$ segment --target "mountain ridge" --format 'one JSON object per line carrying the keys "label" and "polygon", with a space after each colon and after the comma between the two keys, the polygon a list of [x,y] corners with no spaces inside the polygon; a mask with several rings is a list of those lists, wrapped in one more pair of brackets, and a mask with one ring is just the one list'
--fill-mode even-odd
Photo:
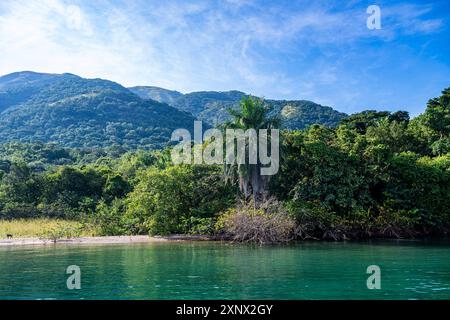
{"label": "mountain ridge", "polygon": [[[86,147],[90,148],[114,146],[130,149],[157,149],[168,145],[172,131],[179,128],[192,129],[195,118],[204,121],[206,127],[220,124],[230,119],[228,109],[237,109],[242,98],[248,94],[237,90],[225,91],[200,91],[183,94],[177,91],[151,86],[142,86],[127,88],[113,81],[98,78],[88,79],[70,73],[52,74],[29,71],[23,71],[0,76],[0,143],[8,141],[58,143],[67,147]],[[335,127],[346,115],[327,107],[305,100],[270,100],[265,100],[271,107],[271,115],[280,117],[284,129],[301,129],[316,123]]]}
{"label": "mountain ridge", "polygon": [[[183,94],[176,91],[179,95],[167,103],[180,110],[192,113],[196,117],[212,125],[216,125],[230,119],[228,112],[228,108],[237,109],[242,98],[249,94],[236,90],[229,91],[200,91]],[[273,108],[272,115],[281,117],[284,128],[289,129],[303,129],[310,125],[317,123],[329,126],[335,126],[344,118],[348,116],[345,113],[339,112],[328,106],[324,106],[308,100],[287,100],[265,99],[265,102],[269,104]],[[160,96],[160,92],[165,92],[169,89],[151,86],[140,86],[129,88],[135,93],[142,97],[156,99]],[[138,91],[133,88],[140,88]],[[145,88],[152,88],[148,90]]]}

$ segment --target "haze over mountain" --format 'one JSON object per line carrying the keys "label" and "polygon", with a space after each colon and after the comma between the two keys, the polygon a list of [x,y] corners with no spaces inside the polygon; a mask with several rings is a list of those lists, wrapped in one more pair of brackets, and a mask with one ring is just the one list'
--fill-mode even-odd
{"label": "haze over mountain", "polygon": [[[141,86],[128,88],[133,92],[145,99],[152,99],[170,104],[180,110],[192,113],[195,117],[212,125],[216,125],[222,123],[226,120],[231,119],[227,109],[237,109],[242,98],[248,94],[238,91],[229,91],[223,92],[209,91],[193,92],[184,95],[178,92],[156,87],[149,87]],[[320,105],[310,101],[304,100],[273,100],[267,99],[266,101],[272,108],[271,114],[281,117],[283,128],[288,129],[302,129],[313,124],[321,124],[329,126],[335,126],[347,115],[334,110],[330,107]]]}
{"label": "haze over mountain", "polygon": [[153,86],[137,86],[128,89],[138,95],[144,99],[151,99],[162,103],[166,103],[170,105],[173,105],[177,99],[183,96],[183,94],[177,91],[171,90],[166,89]]}
{"label": "haze over mountain", "polygon": [[[101,79],[87,79],[71,74],[48,74],[25,71],[13,73],[0,77],[0,143],[10,141],[56,143],[68,147],[109,147],[113,146],[129,149],[141,148],[146,149],[162,148],[168,144],[172,131],[178,128],[192,129],[195,118],[205,121],[205,127],[222,123],[229,118],[228,108],[238,108],[240,100],[247,94],[239,91],[217,92],[196,92],[185,94],[176,91],[155,87],[134,87],[128,89],[115,82]],[[283,128],[292,129],[301,129],[316,123],[334,127],[345,115],[334,110],[309,101],[287,101],[265,100],[272,108],[272,114],[281,117]]]}

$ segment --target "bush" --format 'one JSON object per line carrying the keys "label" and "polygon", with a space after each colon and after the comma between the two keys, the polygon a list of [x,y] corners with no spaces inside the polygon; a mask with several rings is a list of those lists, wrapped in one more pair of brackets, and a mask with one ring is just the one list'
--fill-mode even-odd
{"label": "bush", "polygon": [[[124,201],[119,199],[114,199],[110,205],[102,201],[98,204],[96,209],[89,221],[93,225],[97,228],[100,235],[104,236],[108,236],[121,235],[125,234],[127,230],[124,224],[124,214],[125,208]],[[132,234],[134,230],[128,230],[128,233]]]}
{"label": "bush", "polygon": [[323,207],[314,205],[307,203],[300,205],[295,201],[289,201],[286,206],[291,215],[295,218],[296,224],[296,236],[303,240],[308,239],[327,239],[340,240],[346,238],[345,231],[345,226],[341,224],[341,219],[336,215]]}
{"label": "bush", "polygon": [[82,232],[82,225],[76,226],[66,223],[60,222],[56,225],[44,230],[41,235],[41,238],[52,240],[54,242],[61,239],[68,239],[80,237],[80,236]]}
{"label": "bush", "polygon": [[191,224],[202,225],[201,229],[205,229],[204,223],[209,224],[208,218],[213,218],[215,214],[224,210],[229,207],[235,197],[234,188],[226,185],[222,178],[222,172],[220,167],[196,166],[174,166],[161,170],[154,168],[149,168],[140,176],[140,181],[127,198],[127,205],[124,219],[128,224],[128,230],[142,234],[156,234],[160,235],[199,232],[199,230],[193,230]]}
{"label": "bush", "polygon": [[273,200],[269,200],[257,208],[251,203],[245,205],[241,205],[236,208],[230,209],[220,216],[216,224],[216,231],[223,236],[234,241],[243,242],[249,242],[262,244],[286,242],[294,239],[295,235],[295,221],[283,208],[281,204]]}
{"label": "bush", "polygon": [[292,201],[287,204],[288,210],[295,219],[297,224],[296,235],[302,239],[316,239],[337,240],[356,239],[373,238],[377,237],[384,238],[395,238],[412,237],[418,234],[415,228],[415,220],[417,220],[418,211],[402,211],[384,210],[375,216],[372,212],[365,210],[361,210],[355,211],[345,217],[341,217],[323,207],[310,203],[306,203],[299,205]]}
{"label": "bush", "polygon": [[215,227],[215,222],[214,218],[204,218],[192,217],[188,217],[186,218],[182,218],[182,222],[181,223],[183,227],[184,230],[187,230],[187,233],[193,235],[210,235],[214,233]]}
{"label": "bush", "polygon": [[0,204],[1,208],[0,213],[0,219],[7,219],[28,218],[36,218],[40,216],[40,212],[34,205],[26,203],[8,202],[4,204]]}

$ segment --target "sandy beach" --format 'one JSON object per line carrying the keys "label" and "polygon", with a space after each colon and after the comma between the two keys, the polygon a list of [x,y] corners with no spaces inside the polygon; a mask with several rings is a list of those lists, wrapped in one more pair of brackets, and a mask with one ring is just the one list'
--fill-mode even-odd
{"label": "sandy beach", "polygon": [[112,244],[135,243],[149,243],[173,241],[208,241],[213,239],[207,236],[179,235],[161,236],[150,236],[140,235],[138,236],[115,236],[93,237],[83,237],[67,239],[59,239],[55,241],[49,239],[33,238],[20,238],[0,239],[0,246],[36,245],[72,244]]}

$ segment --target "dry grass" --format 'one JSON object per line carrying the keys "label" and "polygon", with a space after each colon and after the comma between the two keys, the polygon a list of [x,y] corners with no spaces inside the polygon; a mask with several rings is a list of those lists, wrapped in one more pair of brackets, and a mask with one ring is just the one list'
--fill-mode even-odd
{"label": "dry grass", "polygon": [[63,228],[80,230],[80,236],[94,236],[98,234],[95,230],[84,227],[81,223],[74,221],[43,218],[39,218],[37,219],[21,219],[6,221],[8,220],[0,220],[0,238],[6,238],[7,234],[11,234],[15,238],[40,237],[50,230],[54,230]]}

